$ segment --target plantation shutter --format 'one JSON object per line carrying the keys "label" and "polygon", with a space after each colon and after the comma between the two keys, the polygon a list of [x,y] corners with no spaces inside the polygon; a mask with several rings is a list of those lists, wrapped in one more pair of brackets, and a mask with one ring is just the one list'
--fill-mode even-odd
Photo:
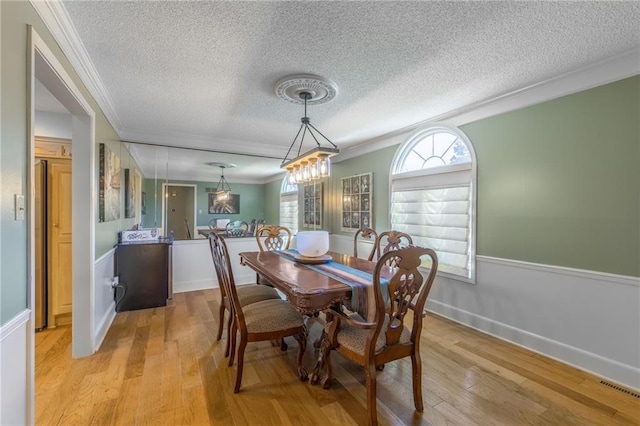
{"label": "plantation shutter", "polygon": [[414,244],[434,249],[438,256],[440,270],[469,278],[471,274],[471,177],[471,169],[433,175],[394,179],[392,184],[391,203],[391,224],[393,229],[407,233],[412,236]]}
{"label": "plantation shutter", "polygon": [[298,192],[286,193],[280,195],[280,224],[278,225],[288,227],[294,236],[298,230]]}

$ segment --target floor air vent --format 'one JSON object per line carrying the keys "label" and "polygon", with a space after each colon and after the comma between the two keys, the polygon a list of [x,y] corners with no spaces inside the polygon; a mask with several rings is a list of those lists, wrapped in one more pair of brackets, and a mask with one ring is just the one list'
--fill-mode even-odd
{"label": "floor air vent", "polygon": [[602,380],[601,379],[600,383],[607,386],[620,392],[622,392],[635,398],[640,399],[640,394],[636,392],[631,391],[615,384]]}

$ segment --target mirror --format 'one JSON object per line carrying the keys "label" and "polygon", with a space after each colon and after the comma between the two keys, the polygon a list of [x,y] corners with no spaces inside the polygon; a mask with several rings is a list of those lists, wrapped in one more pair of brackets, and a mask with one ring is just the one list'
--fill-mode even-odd
{"label": "mirror", "polygon": [[[143,228],[159,228],[163,236],[172,237],[176,240],[203,238],[213,220],[243,221],[249,223],[254,219],[265,219],[265,184],[276,179],[279,183],[285,173],[280,169],[281,159],[264,157],[212,152],[204,150],[168,147],[127,142],[125,146],[140,169],[140,186],[141,190],[139,212],[140,223]],[[224,175],[231,189],[231,197],[226,202],[218,202],[215,198],[215,192],[221,177],[220,163],[227,163],[235,166],[224,170]]]}

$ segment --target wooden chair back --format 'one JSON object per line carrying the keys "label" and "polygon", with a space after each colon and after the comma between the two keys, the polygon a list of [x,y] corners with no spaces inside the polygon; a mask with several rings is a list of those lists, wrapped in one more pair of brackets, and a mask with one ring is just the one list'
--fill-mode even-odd
{"label": "wooden chair back", "polygon": [[358,245],[359,241],[364,240],[372,241],[373,243],[372,247],[368,255],[367,259],[372,261],[376,252],[376,245],[378,234],[374,229],[370,228],[361,228],[356,231],[354,238],[354,257],[358,257]]}
{"label": "wooden chair back", "polygon": [[190,229],[189,223],[187,219],[184,219],[185,231],[187,240],[188,239],[192,239],[192,235]]}
{"label": "wooden chair back", "polygon": [[242,221],[232,221],[227,224],[225,229],[225,233],[227,237],[241,237],[246,235],[250,226],[246,222]]}
{"label": "wooden chair back", "polygon": [[256,230],[256,225],[257,221],[254,217],[249,224],[248,235],[254,235]]}
{"label": "wooden chair back", "polygon": [[230,259],[226,243],[223,237],[219,237],[214,233],[209,234],[209,241],[214,264],[221,290],[224,288],[223,294],[227,297],[231,305],[231,311],[234,316],[235,321],[237,321],[237,327],[241,330],[246,328],[242,309],[238,297]]}
{"label": "wooden chair back", "polygon": [[227,287],[228,283],[233,282],[233,277],[230,264],[227,266],[228,255],[228,251],[223,238],[214,232],[210,232],[208,239],[213,261],[221,294],[221,304],[226,299],[228,299],[228,294]]}
{"label": "wooden chair back", "polygon": [[[390,251],[399,249],[413,244],[413,239],[409,234],[399,231],[391,230],[389,231],[384,231],[377,236],[375,244],[375,260],[378,260],[383,255]],[[368,260],[374,260],[373,256]]]}
{"label": "wooden chair back", "polygon": [[257,230],[255,237],[260,251],[264,251],[285,250],[289,249],[292,236],[291,232],[287,227],[281,226],[263,226]]}

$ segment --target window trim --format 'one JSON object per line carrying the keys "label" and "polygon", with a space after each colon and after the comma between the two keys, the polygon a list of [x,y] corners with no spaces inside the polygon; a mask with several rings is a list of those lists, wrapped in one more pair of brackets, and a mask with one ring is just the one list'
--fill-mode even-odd
{"label": "window trim", "polygon": [[[389,227],[392,223],[391,200],[394,180],[404,179],[423,176],[444,174],[469,170],[471,176],[470,187],[472,197],[470,209],[471,245],[469,253],[470,259],[470,278],[448,272],[439,270],[436,275],[457,281],[472,284],[477,284],[477,160],[475,148],[465,133],[455,126],[441,123],[432,123],[424,126],[416,131],[396,150],[390,166],[389,172],[388,201],[389,199],[388,220]],[[448,132],[457,135],[466,145],[471,157],[471,162],[402,172],[397,171],[400,165],[417,144],[425,137],[437,132]]]}
{"label": "window trim", "polygon": [[279,223],[282,224],[281,210],[282,206],[282,201],[283,197],[290,198],[295,198],[297,207],[297,229],[291,229],[292,236],[295,236],[299,230],[300,209],[299,191],[299,187],[297,184],[295,185],[296,189],[295,191],[286,191],[289,187],[294,185],[289,185],[288,180],[288,176],[285,175],[280,188],[279,200],[280,202],[279,213]]}

